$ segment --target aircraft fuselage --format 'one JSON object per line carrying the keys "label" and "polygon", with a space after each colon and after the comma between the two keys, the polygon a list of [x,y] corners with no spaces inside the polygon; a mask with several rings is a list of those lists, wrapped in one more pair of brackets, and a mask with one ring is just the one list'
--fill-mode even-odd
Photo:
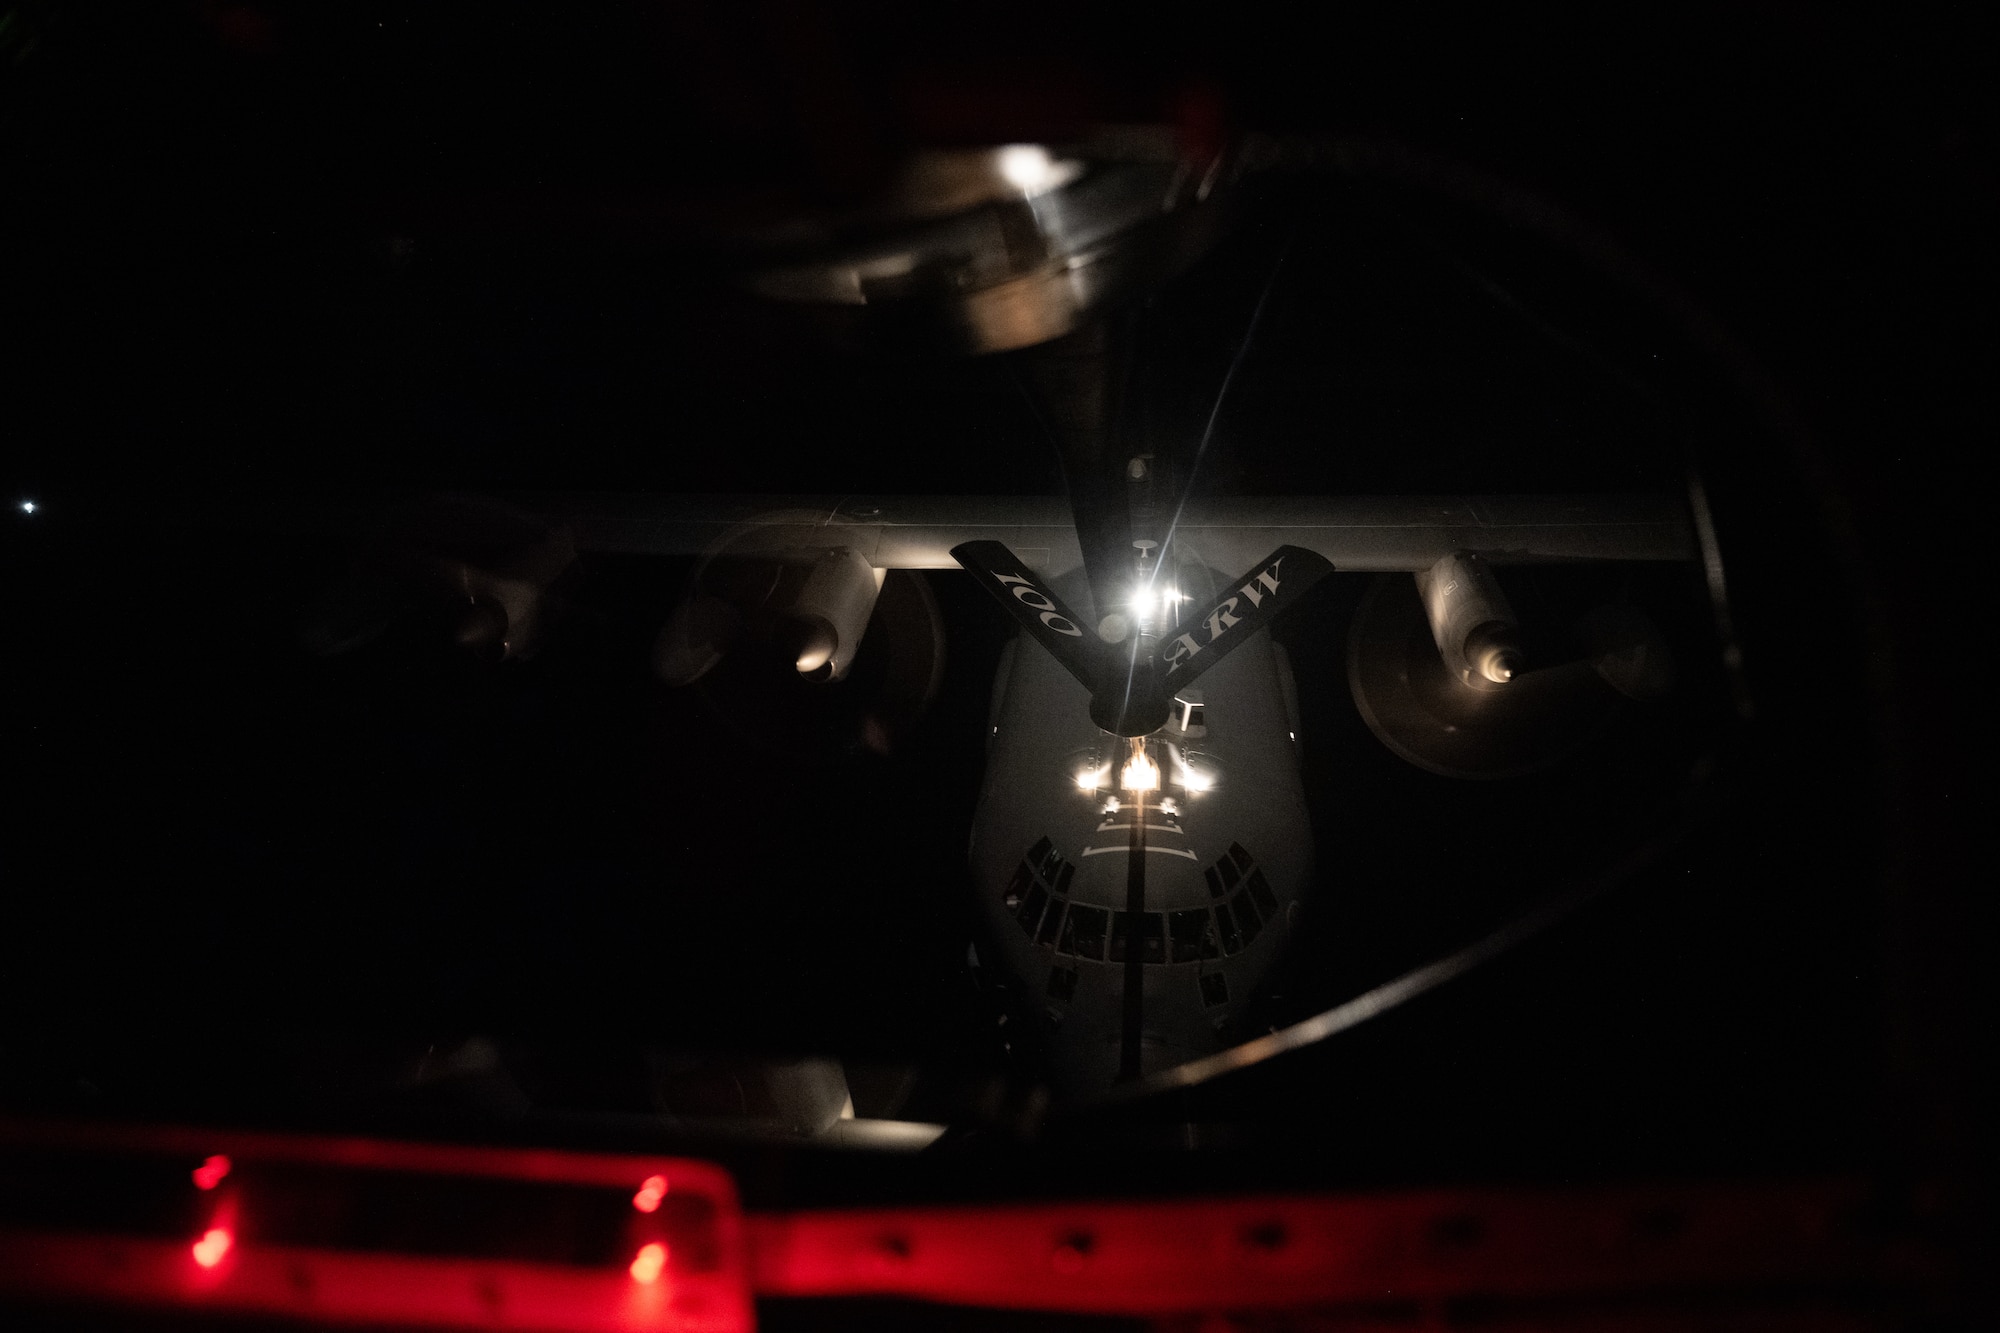
{"label": "aircraft fuselage", "polygon": [[[989,759],[971,842],[971,866],[987,942],[1044,1032],[1057,1086],[1078,1093],[1165,1068],[1220,1048],[1220,1034],[1269,972],[1308,890],[1313,847],[1298,766],[1296,706],[1284,652],[1261,631],[1176,696],[1168,725],[1136,741],[1111,735],[1092,723],[1089,692],[1049,654],[1025,639],[1011,645],[1000,664],[989,725]],[[1207,606],[1224,577],[1189,561],[1176,572],[1184,606]],[[1071,607],[1088,608],[1091,601],[1079,572],[1050,583]],[[1160,637],[1180,634],[1169,605]]]}

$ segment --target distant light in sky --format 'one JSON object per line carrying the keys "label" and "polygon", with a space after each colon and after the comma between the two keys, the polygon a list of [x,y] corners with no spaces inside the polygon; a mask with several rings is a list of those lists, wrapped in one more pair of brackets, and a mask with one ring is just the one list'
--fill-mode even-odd
{"label": "distant light in sky", "polygon": [[668,1192],[669,1186],[667,1178],[662,1175],[655,1175],[647,1178],[633,1198],[633,1207],[643,1213],[654,1213],[659,1207],[661,1202]]}
{"label": "distant light in sky", "polygon": [[38,506],[36,502],[32,500],[24,500],[20,502],[19,507],[24,514],[33,515],[37,510]]}
{"label": "distant light in sky", "polygon": [[233,1238],[229,1230],[219,1227],[209,1229],[192,1247],[193,1257],[202,1268],[211,1269],[220,1263],[232,1245]]}
{"label": "distant light in sky", "polygon": [[194,1182],[201,1190],[214,1190],[231,1170],[231,1160],[225,1155],[211,1155],[202,1164],[191,1173]]}
{"label": "distant light in sky", "polygon": [[658,1242],[652,1242],[642,1246],[629,1268],[632,1278],[642,1284],[656,1283],[664,1268],[667,1257],[667,1246]]}

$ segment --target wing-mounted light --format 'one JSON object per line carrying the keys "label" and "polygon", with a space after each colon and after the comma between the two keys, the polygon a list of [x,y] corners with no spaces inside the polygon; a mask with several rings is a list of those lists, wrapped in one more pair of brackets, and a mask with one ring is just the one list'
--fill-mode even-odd
{"label": "wing-mounted light", "polygon": [[812,541],[825,514],[780,511],[734,523],[702,556],[680,601],[654,640],[653,669],[660,682],[674,689],[697,689],[739,732],[769,748],[798,753],[858,745],[885,754],[927,708],[942,678],[943,619],[920,574],[877,568],[855,547]]}
{"label": "wing-mounted light", "polygon": [[1443,558],[1415,577],[1436,646],[1449,673],[1467,685],[1506,685],[1526,669],[1517,617],[1486,559],[1475,552],[1458,552]]}
{"label": "wing-mounted light", "polygon": [[665,684],[686,686],[701,678],[742,642],[765,644],[805,679],[817,681],[845,679],[866,634],[885,576],[851,548],[807,548],[758,551],[750,555],[724,552],[704,561],[690,590],[664,628],[656,645],[655,668]]}
{"label": "wing-mounted light", "polygon": [[1545,769],[1583,750],[1635,701],[1657,698],[1672,686],[1673,670],[1664,639],[1643,611],[1621,602],[1595,607],[1561,631],[1567,612],[1531,634],[1521,623],[1488,560],[1464,551],[1442,559],[1413,579],[1384,574],[1362,602],[1351,626],[1348,657],[1350,688],[1363,719],[1387,748],[1414,765],[1445,776],[1480,779],[1519,776]]}
{"label": "wing-mounted light", "polygon": [[790,643],[797,645],[793,658],[795,670],[810,679],[844,679],[866,632],[886,571],[873,569],[858,553],[842,548],[821,551],[805,566],[795,592],[780,614]]}

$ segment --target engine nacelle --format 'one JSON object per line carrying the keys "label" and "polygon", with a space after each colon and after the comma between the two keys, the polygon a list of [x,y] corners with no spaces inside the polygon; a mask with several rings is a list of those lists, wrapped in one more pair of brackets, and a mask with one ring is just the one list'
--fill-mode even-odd
{"label": "engine nacelle", "polygon": [[1505,685],[1525,668],[1515,616],[1486,559],[1472,552],[1457,552],[1416,575],[1418,591],[1439,651],[1450,674],[1466,684],[1482,687]]}
{"label": "engine nacelle", "polygon": [[840,679],[846,675],[866,630],[886,571],[874,569],[862,556],[847,548],[834,548],[817,553],[789,604],[778,609],[789,631],[788,647],[797,644],[796,666],[800,673],[814,679]]}
{"label": "engine nacelle", "polygon": [[776,647],[809,681],[844,679],[870,622],[886,571],[873,568],[864,557],[849,548],[787,548],[718,556],[705,564],[694,592],[676,609],[655,646],[655,669],[668,685],[687,685],[704,676],[743,636]]}

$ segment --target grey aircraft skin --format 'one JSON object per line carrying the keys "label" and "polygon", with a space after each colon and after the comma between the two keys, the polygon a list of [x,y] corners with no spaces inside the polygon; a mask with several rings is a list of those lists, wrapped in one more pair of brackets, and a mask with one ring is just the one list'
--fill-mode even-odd
{"label": "grey aircraft skin", "polygon": [[[1313,857],[1309,818],[1299,774],[1295,693],[1283,649],[1261,630],[1179,695],[1167,726],[1135,742],[1109,734],[1092,723],[1087,689],[1025,635],[1008,647],[996,673],[985,777],[970,839],[971,872],[987,942],[1044,1032],[1052,1082],[1065,1095],[1082,1095],[1219,1050],[1221,1030],[1257,988],[1282,949],[1309,887]],[[1171,637],[1177,609],[1205,606],[1228,577],[1184,557],[1175,586],[1186,600],[1167,600],[1160,636]],[[1158,773],[1156,790],[1125,790],[1120,779],[1137,743]],[[1050,584],[1073,607],[1091,606],[1081,570]],[[1141,961],[1138,1010],[1128,1014],[1128,957],[1136,951]],[[1142,879],[1143,913],[1130,914],[1136,859]]]}
{"label": "grey aircraft skin", "polygon": [[[975,953],[1017,996],[1016,1015],[1038,1027],[1053,1088],[1080,1098],[1214,1054],[1285,948],[1313,882],[1314,840],[1299,769],[1300,732],[1290,664],[1267,630],[1269,619],[1334,570],[1415,576],[1442,669],[1471,684],[1484,628],[1512,623],[1512,611],[1485,597],[1471,564],[1713,560],[1682,496],[1643,495],[1250,497],[1187,503],[1169,541],[1133,542],[1163,551],[1176,599],[1097,608],[1075,517],[1060,497],[542,496],[535,507],[586,551],[766,559],[803,576],[759,583],[762,601],[723,615],[693,590],[661,633],[655,666],[671,684],[689,684],[722,657],[747,615],[812,624],[816,649],[797,664],[836,679],[863,638],[885,570],[963,570],[978,580],[1021,628],[997,668],[986,739],[988,760],[971,831],[968,860],[982,936]],[[1137,752],[1157,771],[1157,783],[1128,788],[1122,772]],[[1510,666],[1478,689],[1512,679]],[[1505,686],[1532,701],[1532,684]]]}

